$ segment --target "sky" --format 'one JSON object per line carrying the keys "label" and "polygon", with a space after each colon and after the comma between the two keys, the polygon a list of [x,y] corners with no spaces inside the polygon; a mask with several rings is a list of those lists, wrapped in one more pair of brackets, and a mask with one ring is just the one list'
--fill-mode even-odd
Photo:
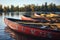
{"label": "sky", "polygon": [[36,4],[40,5],[45,4],[46,1],[47,3],[48,4],[53,3],[57,5],[60,5],[60,0],[0,0],[0,4],[2,4],[4,6],[8,6],[12,5],[16,6],[19,5],[20,7],[25,5],[24,4],[28,5],[29,4],[33,4],[38,5]]}

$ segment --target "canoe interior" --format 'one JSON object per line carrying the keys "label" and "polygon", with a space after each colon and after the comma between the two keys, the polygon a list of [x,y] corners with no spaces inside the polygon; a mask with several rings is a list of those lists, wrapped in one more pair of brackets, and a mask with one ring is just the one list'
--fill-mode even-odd
{"label": "canoe interior", "polygon": [[[32,21],[21,20],[19,19],[7,18],[9,20],[13,22],[19,23],[19,24],[24,26],[25,27],[37,28],[37,29],[48,30],[46,29],[50,30],[51,29],[50,26],[48,26],[37,24],[33,24],[31,23]],[[51,30],[53,31],[60,32],[60,30]],[[31,22],[26,24],[22,22]]]}
{"label": "canoe interior", "polygon": [[[43,17],[37,18],[35,18],[29,17],[25,15],[23,15],[23,16],[34,19],[44,23],[46,23],[50,21],[46,20],[47,19],[51,20],[50,23],[56,23],[60,23],[60,17],[50,17],[52,18],[47,17],[41,18]],[[54,19],[56,19],[56,20],[52,20]],[[57,20],[57,22],[55,21]]]}
{"label": "canoe interior", "polygon": [[[49,17],[52,18],[60,18],[60,16],[55,16],[53,17]],[[33,18],[32,17],[27,15],[23,15],[24,16],[29,17]],[[38,15],[40,15],[39,13]],[[47,18],[49,18],[48,16]]]}
{"label": "canoe interior", "polygon": [[33,21],[27,20],[23,20],[11,18],[6,18],[9,20],[16,22],[34,22],[32,23],[36,22],[39,23],[39,21]]}

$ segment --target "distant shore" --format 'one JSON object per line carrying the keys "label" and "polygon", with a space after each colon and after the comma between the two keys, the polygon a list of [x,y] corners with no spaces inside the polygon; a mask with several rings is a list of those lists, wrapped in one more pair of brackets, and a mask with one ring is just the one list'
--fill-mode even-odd
{"label": "distant shore", "polygon": [[44,6],[43,4],[41,5],[33,5],[35,4],[28,5],[24,5],[24,7],[22,7],[16,6],[16,7],[13,5],[11,5],[11,9],[9,6],[4,6],[3,9],[1,3],[0,6],[0,12],[37,12],[35,11],[40,12],[60,12],[60,5],[57,5],[52,3],[48,5],[47,6],[47,2],[45,2]]}

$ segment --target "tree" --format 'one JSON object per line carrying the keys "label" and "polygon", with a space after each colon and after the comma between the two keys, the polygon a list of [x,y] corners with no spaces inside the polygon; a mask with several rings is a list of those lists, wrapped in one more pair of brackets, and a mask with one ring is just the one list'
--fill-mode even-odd
{"label": "tree", "polygon": [[15,8],[16,9],[14,10],[19,12],[19,6],[16,6]]}
{"label": "tree", "polygon": [[44,9],[46,13],[48,10],[47,2],[45,2],[45,6]]}
{"label": "tree", "polygon": [[57,11],[60,12],[60,5],[58,6],[57,7]]}
{"label": "tree", "polygon": [[34,8],[35,5],[33,3],[31,6],[30,4],[31,11],[34,12],[35,11]]}
{"label": "tree", "polygon": [[49,4],[48,8],[51,13],[53,10],[53,3],[52,3],[50,4]]}
{"label": "tree", "polygon": [[41,10],[42,11],[44,11],[44,5],[42,3]]}
{"label": "tree", "polygon": [[11,5],[11,12],[15,12],[13,11],[15,10],[13,5]]}
{"label": "tree", "polygon": [[3,12],[3,9],[1,3],[0,6],[0,12]]}
{"label": "tree", "polygon": [[7,6],[4,6],[4,10],[2,11],[6,12],[10,12],[10,10],[9,6],[5,7]]}
{"label": "tree", "polygon": [[56,11],[56,6],[57,5],[53,4],[53,11]]}

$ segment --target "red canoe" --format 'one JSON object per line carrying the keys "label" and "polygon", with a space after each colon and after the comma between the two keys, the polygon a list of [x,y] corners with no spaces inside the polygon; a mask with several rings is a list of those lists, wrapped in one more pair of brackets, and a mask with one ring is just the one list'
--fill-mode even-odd
{"label": "red canoe", "polygon": [[34,18],[23,16],[22,15],[21,20],[27,20],[36,21],[40,21],[42,19],[48,21],[49,21],[51,20],[43,17],[40,17]]}
{"label": "red canoe", "polygon": [[22,15],[21,20],[27,20],[34,21],[38,21],[31,18],[23,16]]}
{"label": "red canoe", "polygon": [[40,25],[36,24],[31,24],[35,22],[30,21],[28,21],[24,20],[26,21],[15,19],[9,18],[5,18],[4,20],[5,24],[11,28],[12,29],[18,32],[21,32],[25,34],[32,35],[45,38],[60,39],[60,31],[58,30],[51,30],[50,27]]}

